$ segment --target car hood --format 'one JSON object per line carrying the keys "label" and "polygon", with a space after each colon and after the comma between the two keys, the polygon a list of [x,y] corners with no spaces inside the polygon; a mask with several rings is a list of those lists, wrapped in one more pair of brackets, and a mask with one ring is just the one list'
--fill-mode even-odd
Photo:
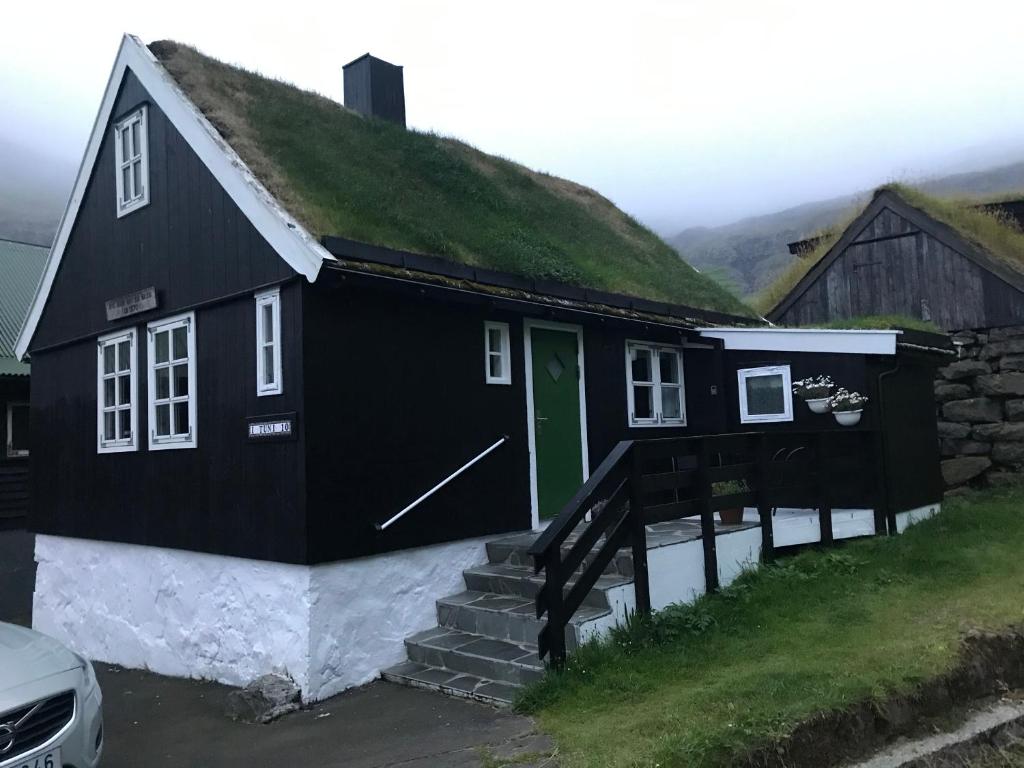
{"label": "car hood", "polygon": [[78,657],[56,640],[26,628],[0,622],[0,694],[26,684],[83,666]]}

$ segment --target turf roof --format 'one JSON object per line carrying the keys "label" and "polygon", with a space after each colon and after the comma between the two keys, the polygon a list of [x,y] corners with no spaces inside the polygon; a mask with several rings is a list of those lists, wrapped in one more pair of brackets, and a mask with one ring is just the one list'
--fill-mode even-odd
{"label": "turf roof", "polygon": [[385,121],[365,118],[325,97],[217,61],[177,42],[159,41],[148,47],[261,181],[301,223],[318,236],[335,235],[383,246],[438,256],[461,263],[655,300],[750,316],[751,310],[720,286],[682,261],[671,247],[595,191],[482,152],[456,139],[405,129]]}
{"label": "turf roof", "polygon": [[755,307],[766,315],[784,302],[808,272],[824,258],[852,224],[884,190],[896,195],[906,203],[956,231],[958,235],[993,258],[997,262],[1024,277],[1024,234],[1013,217],[997,210],[979,208],[980,204],[992,200],[972,199],[942,199],[927,194],[912,186],[894,183],[880,186],[866,203],[848,212],[841,223],[824,231],[814,233],[809,239],[818,238],[810,248],[798,256],[770,287],[755,300]]}

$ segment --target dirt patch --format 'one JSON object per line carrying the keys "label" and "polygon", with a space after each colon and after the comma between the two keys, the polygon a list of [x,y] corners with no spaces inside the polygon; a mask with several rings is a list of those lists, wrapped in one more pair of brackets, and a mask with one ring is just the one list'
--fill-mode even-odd
{"label": "dirt patch", "polygon": [[956,666],[950,672],[921,684],[910,693],[881,700],[864,701],[843,710],[822,713],[799,724],[789,736],[775,743],[763,745],[734,761],[733,765],[751,768],[821,768],[868,756],[899,737],[915,735],[936,719],[953,717],[961,710],[984,699],[1024,685],[1024,628],[1017,627],[998,633],[973,631],[964,638]]}

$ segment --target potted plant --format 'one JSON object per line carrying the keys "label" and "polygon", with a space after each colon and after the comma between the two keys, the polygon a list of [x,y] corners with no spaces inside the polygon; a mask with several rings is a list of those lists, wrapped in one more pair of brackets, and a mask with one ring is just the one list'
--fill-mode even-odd
{"label": "potted plant", "polygon": [[794,382],[793,387],[793,392],[804,400],[812,412],[820,414],[828,411],[829,398],[835,385],[832,379],[826,375],[813,376]]}
{"label": "potted plant", "polygon": [[851,426],[856,424],[860,421],[864,404],[868,401],[867,397],[857,392],[852,392],[840,387],[829,400],[829,406],[839,424],[845,426]]}
{"label": "potted plant", "polygon": [[[731,480],[712,483],[712,492],[714,496],[723,496],[748,492],[749,489],[745,481],[741,479],[739,480]],[[743,522],[744,507],[740,506],[719,510],[719,516],[722,524],[737,525]]]}

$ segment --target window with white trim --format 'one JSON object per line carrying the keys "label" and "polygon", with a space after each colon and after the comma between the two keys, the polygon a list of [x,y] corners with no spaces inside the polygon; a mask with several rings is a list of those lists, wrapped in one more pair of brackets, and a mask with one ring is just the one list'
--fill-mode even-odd
{"label": "window with white trim", "polygon": [[7,403],[6,414],[6,457],[11,458],[29,457],[29,403]]}
{"label": "window with white trim", "polygon": [[505,323],[495,322],[485,322],[485,379],[488,384],[511,385],[511,371],[509,325]]}
{"label": "window with white trim", "polygon": [[683,375],[682,352],[681,348],[634,342],[626,342],[627,395],[629,420],[629,426],[686,426],[685,391]]}
{"label": "window with white trim", "polygon": [[256,322],[257,396],[275,395],[283,393],[281,346],[280,294],[278,287],[256,294]]}
{"label": "window with white trim", "polygon": [[743,369],[738,370],[739,405],[741,423],[786,422],[793,421],[791,372],[789,365],[782,365]]}
{"label": "window with white trim", "polygon": [[135,328],[99,337],[97,344],[97,398],[98,438],[97,449],[99,453],[110,453],[137,450],[137,336]]}
{"label": "window with white trim", "polygon": [[197,443],[196,400],[196,349],[194,312],[148,323],[148,396],[149,448],[153,450],[177,448],[194,448]]}
{"label": "window with white trim", "polygon": [[116,168],[117,214],[119,218],[149,203],[147,115],[147,108],[143,106],[117,123],[114,130]]}

